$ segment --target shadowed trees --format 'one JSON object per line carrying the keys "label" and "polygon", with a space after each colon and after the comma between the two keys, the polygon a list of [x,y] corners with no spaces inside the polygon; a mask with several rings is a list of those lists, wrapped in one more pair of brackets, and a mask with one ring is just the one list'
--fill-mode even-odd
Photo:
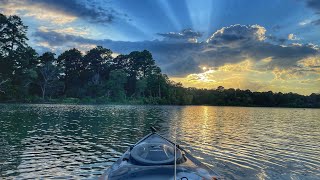
{"label": "shadowed trees", "polygon": [[24,98],[27,94],[27,90],[28,90],[32,80],[36,78],[36,74],[34,65],[36,64],[37,53],[32,48],[27,45],[26,41],[28,40],[26,34],[27,30],[27,26],[24,25],[21,19],[17,16],[9,16],[7,17],[0,13],[0,88],[2,97],[5,94],[6,97],[13,99],[20,99]]}
{"label": "shadowed trees", "polygon": [[41,88],[41,94],[43,101],[47,95],[51,96],[60,91],[63,86],[61,82],[59,82],[60,75],[61,73],[61,69],[57,66],[55,57],[55,53],[47,52],[43,54],[43,55],[39,57],[38,71],[38,78],[36,81],[37,85]]}
{"label": "shadowed trees", "polygon": [[83,70],[82,75],[85,85],[87,89],[86,95],[92,97],[96,98],[94,97],[104,96],[106,92],[102,91],[106,88],[106,83],[109,77],[109,74],[111,70],[112,59],[112,51],[109,49],[104,48],[101,46],[97,46],[97,47],[90,50],[89,50],[83,58]]}
{"label": "shadowed trees", "polygon": [[126,93],[124,87],[127,81],[127,75],[125,71],[121,69],[117,69],[110,72],[110,77],[107,83],[108,88],[111,96],[112,96],[112,99],[118,101],[123,101],[126,97]]}
{"label": "shadowed trees", "polygon": [[80,51],[74,48],[63,52],[60,56],[59,54],[57,62],[59,67],[62,68],[63,72],[61,80],[64,82],[64,94],[68,97],[81,97],[82,93],[81,92],[81,88],[83,87],[83,83],[81,75],[83,71],[84,67],[83,66],[83,57]]}

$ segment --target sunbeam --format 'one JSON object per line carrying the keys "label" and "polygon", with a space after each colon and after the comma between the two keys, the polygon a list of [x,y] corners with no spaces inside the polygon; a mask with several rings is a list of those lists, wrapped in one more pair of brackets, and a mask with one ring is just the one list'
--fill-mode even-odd
{"label": "sunbeam", "polygon": [[201,1],[187,1],[187,4],[188,8],[192,23],[192,28],[195,29],[202,31],[204,33],[207,37],[208,33],[207,28],[211,22],[210,23],[210,18],[212,7],[212,2],[214,1],[208,0],[205,0]]}
{"label": "sunbeam", "polygon": [[174,30],[177,31],[181,30],[182,28],[182,26],[180,22],[177,18],[174,11],[171,6],[169,2],[167,1],[169,0],[162,0],[154,2],[159,4],[159,8],[161,8],[165,15],[168,16],[168,17],[174,26]]}

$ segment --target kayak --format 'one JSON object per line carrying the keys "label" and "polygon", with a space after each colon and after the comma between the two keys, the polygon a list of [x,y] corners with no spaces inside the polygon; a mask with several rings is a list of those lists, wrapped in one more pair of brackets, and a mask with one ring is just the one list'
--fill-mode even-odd
{"label": "kayak", "polygon": [[178,145],[158,134],[155,129],[151,127],[152,132],[144,137],[134,145],[129,147],[127,151],[113,164],[104,172],[100,179],[107,180],[120,180],[125,179],[138,180],[163,180],[167,179],[188,180],[214,180],[223,179],[219,174],[208,167],[192,156]]}

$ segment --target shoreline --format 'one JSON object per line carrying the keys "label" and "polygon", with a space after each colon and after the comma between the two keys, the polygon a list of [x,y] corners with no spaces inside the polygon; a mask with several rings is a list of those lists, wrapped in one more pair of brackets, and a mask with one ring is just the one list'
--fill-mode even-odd
{"label": "shoreline", "polygon": [[295,109],[293,108],[302,109],[320,109],[320,107],[307,107],[303,106],[303,107],[283,106],[264,106],[250,105],[244,106],[246,105],[223,105],[203,104],[182,104],[184,105],[176,104],[149,104],[145,103],[123,102],[119,102],[99,103],[95,103],[75,102],[70,103],[64,102],[21,102],[17,101],[15,102],[0,102],[0,105],[7,105],[5,104],[12,105],[81,105],[79,106],[84,105],[101,106],[99,105],[105,106],[110,105],[119,106],[123,105],[126,106],[203,106],[222,107],[244,107],[251,108],[249,107],[256,108],[286,108]]}

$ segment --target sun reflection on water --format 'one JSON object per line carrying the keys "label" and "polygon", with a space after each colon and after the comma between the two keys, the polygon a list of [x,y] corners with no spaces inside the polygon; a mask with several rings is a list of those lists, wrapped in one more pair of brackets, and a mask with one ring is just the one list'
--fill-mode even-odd
{"label": "sun reflection on water", "polygon": [[62,178],[87,179],[96,178],[118,158],[131,145],[150,132],[149,127],[154,126],[159,129],[159,133],[173,140],[177,137],[177,143],[207,165],[223,174],[228,179],[317,179],[320,175],[320,122],[318,118],[320,114],[320,110],[316,109],[257,108],[197,106],[86,106],[64,105],[0,105],[0,153],[0,177],[11,179],[20,178]]}

